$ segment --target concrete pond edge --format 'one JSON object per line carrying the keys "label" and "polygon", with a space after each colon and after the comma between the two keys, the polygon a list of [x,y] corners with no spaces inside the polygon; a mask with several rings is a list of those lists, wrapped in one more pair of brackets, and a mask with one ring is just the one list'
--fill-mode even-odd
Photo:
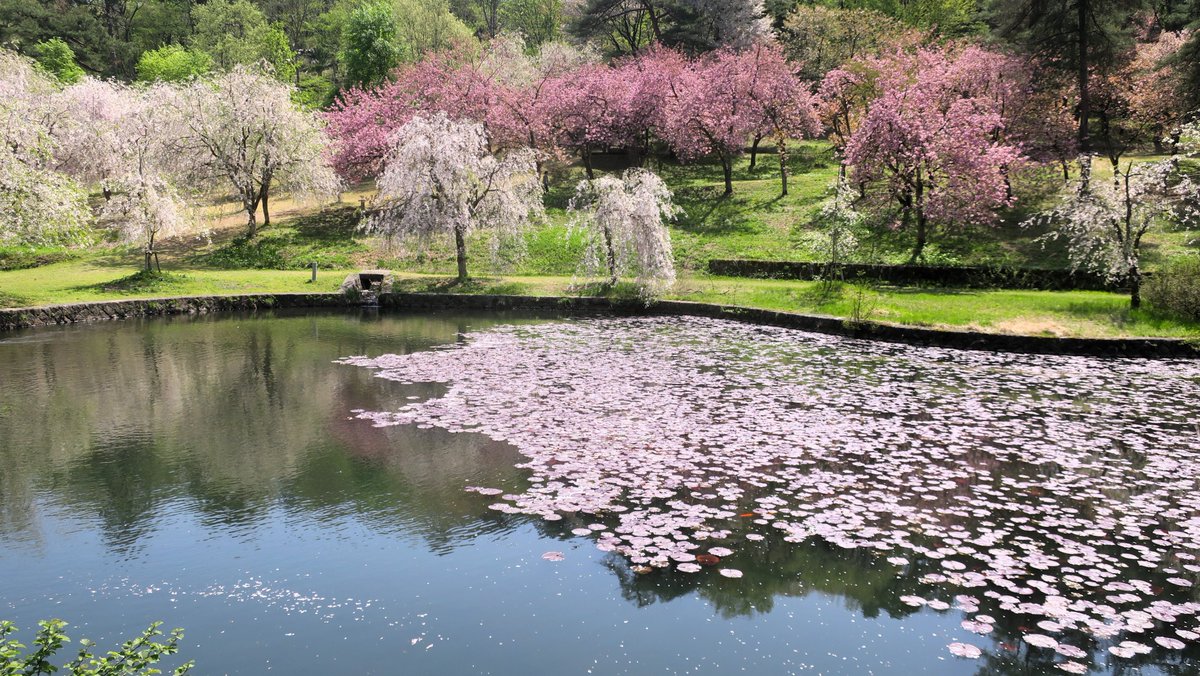
{"label": "concrete pond edge", "polygon": [[[649,305],[633,300],[616,300],[600,297],[579,297],[422,293],[382,293],[376,298],[379,308],[388,311],[427,310],[505,310],[551,312],[561,315],[595,314],[693,316],[724,319],[857,338],[920,345],[1000,352],[1143,358],[1200,358],[1200,341],[1165,338],[1084,338],[1018,335],[921,327],[869,321],[855,322],[835,317],[684,301],[659,301]],[[361,298],[340,293],[265,293],[222,296],[197,296],[105,301],[0,310],[0,332],[25,328],[129,318],[308,308],[364,308]]]}

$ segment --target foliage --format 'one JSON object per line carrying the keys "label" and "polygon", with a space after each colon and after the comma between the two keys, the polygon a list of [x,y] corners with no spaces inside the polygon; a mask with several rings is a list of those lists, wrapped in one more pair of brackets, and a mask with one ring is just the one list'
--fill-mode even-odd
{"label": "foliage", "polygon": [[253,235],[257,227],[256,210],[262,204],[265,226],[270,222],[268,202],[272,189],[317,198],[333,196],[341,190],[341,183],[327,162],[325,150],[326,138],[315,116],[299,109],[291,100],[292,88],[261,72],[239,66],[210,80],[195,81],[178,93],[175,104],[183,118],[178,147],[194,184],[215,188],[224,187],[241,202],[247,214],[248,233]]}
{"label": "foliage", "polygon": [[391,4],[385,0],[379,0],[358,6],[351,14],[343,30],[343,47],[338,58],[344,68],[346,81],[352,86],[371,87],[383,82],[388,75],[399,63],[402,57],[396,37],[396,27]]}
{"label": "foliage", "polygon": [[238,65],[254,65],[264,61],[270,64],[276,77],[283,81],[293,81],[296,71],[295,54],[281,28],[269,24],[261,10],[248,0],[212,0],[196,7],[191,11],[195,27],[191,46],[211,55],[218,69],[228,70]]}
{"label": "foliage", "polygon": [[489,229],[501,235],[513,235],[533,217],[540,216],[543,209],[534,156],[530,150],[516,150],[498,157],[488,152],[486,133],[481,125],[469,122],[457,122],[440,113],[430,118],[416,117],[399,129],[393,139],[393,148],[385,161],[374,212],[367,223],[367,231],[388,237],[409,236],[422,240],[438,235],[452,235],[455,240],[459,280],[467,279],[466,236],[474,229]]}
{"label": "foliage", "polygon": [[450,12],[449,6],[446,0],[393,0],[394,4],[393,15],[396,21],[396,33],[400,49],[407,59],[414,61],[433,52],[461,45],[469,45],[474,39],[471,30]]}
{"label": "foliage", "polygon": [[[50,662],[70,639],[63,630],[67,625],[63,620],[53,619],[39,622],[39,630],[34,638],[32,650],[25,652],[27,647],[9,636],[18,630],[10,621],[0,621],[0,674],[7,676],[50,674],[61,669],[74,676],[136,676],[162,673],[155,666],[165,657],[178,653],[178,642],[184,637],[181,629],[173,629],[166,642],[160,642],[155,639],[164,634],[158,628],[162,622],[153,623],[137,637],[125,642],[117,649],[98,655],[93,652],[95,644],[87,639],[80,639],[81,648],[75,658],[59,667]],[[173,676],[180,676],[190,671],[194,663],[188,662],[172,671]]]}
{"label": "foliage", "polygon": [[74,181],[63,175],[24,161],[8,147],[0,147],[0,244],[23,243],[37,245],[78,241],[92,220],[85,193]]}
{"label": "foliage", "polygon": [[634,168],[626,171],[619,177],[607,176],[580,182],[569,208],[574,213],[573,228],[584,233],[585,251],[582,267],[586,274],[593,275],[601,271],[606,273],[609,286],[615,286],[622,276],[636,275],[636,284],[644,297],[654,297],[673,284],[676,277],[669,233],[664,223],[674,218],[679,209],[672,203],[672,193],[660,178],[647,170]]}
{"label": "foliage", "polygon": [[918,44],[921,35],[900,21],[880,12],[868,9],[840,9],[817,5],[800,4],[796,6],[785,18],[779,34],[781,43],[789,59],[801,69],[800,75],[807,80],[818,81],[830,71],[850,61]]}
{"label": "foliage", "polygon": [[27,269],[75,259],[81,255],[78,250],[57,245],[49,246],[8,245],[0,247],[0,271],[5,271]]}
{"label": "foliage", "polygon": [[43,70],[56,78],[61,84],[72,84],[79,81],[84,75],[83,69],[76,63],[74,52],[62,39],[55,37],[35,45],[33,50],[38,64]]}
{"label": "foliage", "polygon": [[175,43],[141,53],[136,68],[138,81],[147,82],[182,82],[208,73],[213,67],[213,58],[203,51],[185,48]]}
{"label": "foliage", "polygon": [[564,0],[507,0],[500,5],[499,12],[503,28],[520,34],[532,48],[559,39],[564,19]]}
{"label": "foliage", "polygon": [[1159,270],[1147,280],[1145,288],[1145,300],[1149,306],[1185,320],[1200,321],[1200,256],[1189,256],[1175,260],[1165,269]]}
{"label": "foliage", "polygon": [[586,0],[578,10],[578,15],[572,23],[571,30],[577,37],[595,40],[617,55],[638,55],[648,47],[656,44],[694,51],[701,51],[722,47],[743,49],[770,37],[770,27],[762,0]]}
{"label": "foliage", "polygon": [[7,50],[0,50],[0,244],[47,244],[77,242],[92,219],[85,193],[75,181],[55,170],[53,163],[57,143],[51,132],[62,117],[57,82],[27,59]]}

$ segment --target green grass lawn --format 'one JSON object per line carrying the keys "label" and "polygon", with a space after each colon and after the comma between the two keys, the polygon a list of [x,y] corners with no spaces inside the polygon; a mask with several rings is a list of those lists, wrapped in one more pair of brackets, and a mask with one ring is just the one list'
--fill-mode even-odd
{"label": "green grass lawn", "polygon": [[[358,198],[372,193],[369,185],[357,186],[344,203],[323,208],[295,204],[252,239],[243,235],[236,205],[218,203],[208,206],[214,228],[207,239],[175,239],[162,248],[163,277],[138,275],[142,257],[136,252],[104,246],[82,250],[0,248],[0,308],[123,298],[266,292],[323,292],[336,290],[349,271],[377,266],[399,271],[399,290],[444,292],[582,295],[598,289],[573,278],[583,245],[569,227],[568,203],[582,171],[573,167],[560,172],[546,199],[547,218],[522,236],[521,256],[488,257],[488,235],[476,232],[469,241],[471,282],[464,286],[449,278],[456,266],[449,241],[422,247],[365,237],[359,226]],[[965,328],[1030,335],[1200,337],[1200,325],[1175,321],[1146,310],[1131,313],[1125,295],[1096,292],[1055,292],[876,287],[796,281],[717,278],[703,272],[711,258],[821,260],[811,219],[838,171],[828,144],[820,142],[797,143],[790,154],[790,195],[781,199],[777,157],[766,145],[754,169],[744,157],[735,168],[735,195],[724,196],[719,166],[709,164],[653,166],[673,188],[683,212],[670,229],[681,278],[669,298],[938,327]],[[1013,211],[999,227],[937,230],[930,244],[930,262],[958,264],[1000,263],[1059,268],[1066,262],[1062,250],[1038,242],[1036,234],[1018,226],[1028,213]],[[1200,231],[1155,233],[1145,244],[1147,268],[1200,247]],[[879,227],[865,241],[876,261],[903,262],[912,243],[907,233]],[[600,157],[600,170],[620,171],[622,158]],[[321,268],[316,283],[310,283],[309,265],[315,260]]]}
{"label": "green grass lawn", "polygon": [[[1035,335],[1118,337],[1127,336],[1200,337],[1200,325],[1178,322],[1147,311],[1130,312],[1126,296],[1100,292],[1055,292],[988,290],[949,290],[888,287],[862,288],[849,284],[824,285],[820,282],[740,279],[690,275],[682,277],[667,298],[892,322],[913,325]],[[336,290],[349,270],[320,270],[317,282],[310,284],[307,270],[228,270],[193,268],[173,262],[165,264],[163,278],[149,280],[136,273],[138,256],[110,257],[98,260],[77,260],[28,269],[0,272],[0,304],[9,307],[103,300],[172,296],[272,292],[328,292]],[[551,295],[584,295],[596,292],[596,286],[568,276],[530,275],[482,276],[460,285],[451,277],[400,271],[396,287],[398,291]]]}

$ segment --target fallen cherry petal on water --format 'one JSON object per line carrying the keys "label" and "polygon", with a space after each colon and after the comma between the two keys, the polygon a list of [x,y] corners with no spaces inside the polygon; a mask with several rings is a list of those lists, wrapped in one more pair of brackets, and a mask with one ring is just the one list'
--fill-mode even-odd
{"label": "fallen cherry petal on water", "polygon": [[960,657],[971,659],[975,659],[982,656],[982,650],[975,645],[959,642],[954,642],[947,645],[951,654]]}

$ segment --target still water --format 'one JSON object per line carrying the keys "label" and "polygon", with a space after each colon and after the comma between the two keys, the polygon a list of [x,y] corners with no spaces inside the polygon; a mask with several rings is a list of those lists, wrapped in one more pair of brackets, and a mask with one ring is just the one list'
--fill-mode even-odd
{"label": "still water", "polygon": [[[929,383],[941,398],[971,400],[962,389],[1015,366],[944,351],[913,358],[902,348],[727,327],[714,322],[639,324],[634,320],[554,320],[498,314],[282,314],[123,322],[28,331],[0,337],[0,615],[29,631],[39,618],[60,617],[70,622],[69,634],[110,645],[157,620],[186,629],[180,655],[197,663],[196,673],[425,673],[456,674],[597,673],[1045,673],[1067,658],[1022,640],[1036,631],[1087,649],[1080,662],[1095,672],[1197,673],[1196,648],[1168,649],[1150,639],[1195,629],[1192,587],[1195,540],[1188,524],[1200,519],[1184,497],[1164,508],[1187,511],[1139,532],[1136,546],[1155,551],[1152,581],[1126,591],[1132,598],[1079,607],[1083,615],[1146,607],[1156,611],[1153,627],[1141,627],[1137,609],[1114,636],[1035,628],[1048,612],[1006,612],[1007,600],[948,588],[938,548],[881,531],[880,542],[847,541],[843,533],[773,516],[810,497],[796,482],[839,461],[830,454],[790,479],[786,499],[717,486],[724,499],[757,501],[779,532],[746,539],[718,531],[712,539],[738,550],[721,563],[742,576],[679,572],[637,547],[597,547],[597,537],[577,533],[591,523],[610,529],[645,506],[618,513],[598,504],[586,518],[544,519],[581,463],[558,459],[602,437],[618,444],[622,423],[638,416],[615,405],[604,429],[570,430],[578,439],[534,426],[554,418],[572,426],[571,395],[501,392],[508,383],[594,387],[565,381],[588,375],[596,343],[630,335],[631,344],[603,346],[602,359],[627,355],[596,374],[630,369],[651,380],[635,389],[704,387],[749,426],[720,441],[754,446],[753,431],[769,427],[767,402],[744,398],[766,386],[754,369],[772,368],[794,382],[804,365],[854,352],[841,371],[823,370],[805,388],[844,387],[836,378],[897,379],[899,399],[936,362],[958,375],[953,387]],[[1188,421],[1200,374],[1184,363],[1160,372],[1132,365],[1130,383],[1154,383],[1169,415],[1128,407],[1129,424],[1151,421],[1142,445],[1169,447],[1175,459],[1200,450]],[[1196,493],[1195,469],[1148,472],[1154,454],[1139,446],[1119,459],[1143,481],[1177,482],[1170,495]],[[1104,362],[1031,359],[1014,365],[1031,377],[1087,379],[1113,370]],[[980,519],[995,536],[994,505],[978,501],[975,516],[949,506],[943,515],[959,543]],[[1113,401],[1022,392],[1005,385],[987,398],[1053,398],[1085,416],[1089,406],[1111,412]],[[725,362],[775,345],[779,363],[725,370]],[[709,353],[692,366],[685,351],[703,355],[727,331],[738,355]],[[1014,459],[994,452],[989,473],[1024,477]],[[1127,639],[1150,646],[1126,660],[1106,650]],[[979,660],[955,657],[946,646],[966,641],[985,652]],[[1062,420],[1017,417],[1048,436]],[[938,415],[897,417],[926,430],[938,428]],[[962,624],[990,611],[995,626],[981,633]],[[1026,529],[1015,549],[1030,551],[1045,533]],[[387,417],[444,399],[461,406]],[[711,534],[713,518],[742,518],[716,510],[697,515]],[[1071,515],[1109,509],[1078,499]],[[696,377],[658,371],[654,363],[672,363]],[[1042,490],[1020,487],[1030,501],[1049,502]],[[1105,554],[1076,571],[1107,570]],[[674,502],[646,509],[658,515],[683,509]],[[994,557],[971,569],[990,575],[998,565]],[[1035,595],[1048,608],[1053,579]],[[1014,595],[1023,596],[1028,579],[1015,574]],[[1011,544],[992,541],[977,548],[1011,551]],[[1081,587],[1079,599],[1113,594]],[[636,574],[630,558],[656,567]],[[896,427],[875,433],[895,444]],[[587,393],[603,408],[604,388]],[[1064,533],[1095,523],[1062,523]],[[797,410],[794,392],[779,410]],[[498,424],[525,416],[531,426]],[[830,394],[829,409],[850,405]],[[558,454],[538,461],[537,447]],[[1082,471],[1054,467],[1048,476]],[[927,522],[920,536],[939,537]],[[803,344],[794,355],[782,340]]]}

